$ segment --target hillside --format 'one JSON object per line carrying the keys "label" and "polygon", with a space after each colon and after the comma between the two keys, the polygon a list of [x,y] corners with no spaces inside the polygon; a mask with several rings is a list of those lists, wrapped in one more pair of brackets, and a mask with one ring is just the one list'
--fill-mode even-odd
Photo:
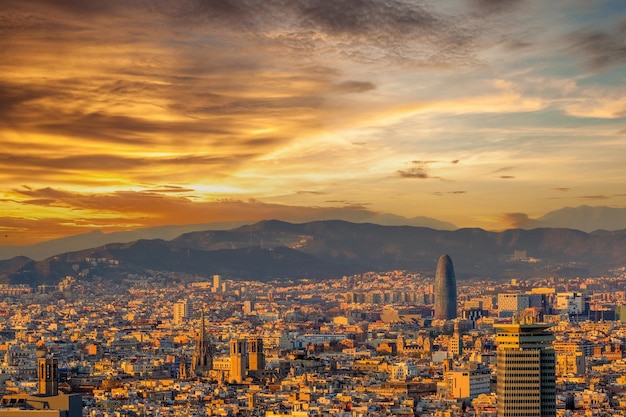
{"label": "hillside", "polygon": [[130,273],[141,273],[146,270],[159,271],[176,271],[204,276],[221,274],[227,277],[261,280],[289,278],[323,278],[363,272],[402,269],[432,273],[440,253],[451,254],[459,278],[497,278],[549,276],[583,276],[604,274],[612,268],[626,265],[626,231],[585,233],[577,230],[544,228],[530,230],[514,229],[501,232],[490,232],[480,229],[464,229],[445,231],[409,226],[388,226],[340,221],[320,221],[296,224],[273,220],[240,227],[230,230],[216,230],[186,233],[170,241],[157,239],[105,245],[97,248],[62,254],[37,262],[22,257],[0,262],[0,278],[3,282],[32,284],[54,282],[65,276],[87,271],[87,277],[96,275],[116,279]]}

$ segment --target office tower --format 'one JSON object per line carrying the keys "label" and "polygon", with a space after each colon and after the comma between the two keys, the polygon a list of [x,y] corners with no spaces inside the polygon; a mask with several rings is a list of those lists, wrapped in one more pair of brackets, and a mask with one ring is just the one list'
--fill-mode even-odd
{"label": "office tower", "polygon": [[189,304],[187,300],[180,300],[174,304],[173,311],[173,319],[174,323],[179,325],[187,321],[190,317],[190,308]]}
{"label": "office tower", "polygon": [[437,266],[435,277],[435,302],[434,304],[435,310],[434,319],[449,320],[457,318],[457,297],[456,280],[452,261],[449,255],[445,254],[440,256]]}
{"label": "office tower", "polygon": [[248,359],[247,354],[247,344],[245,340],[239,339],[232,339],[230,343],[230,370],[229,381],[235,383],[241,383],[246,375]]}
{"label": "office tower", "polygon": [[498,343],[497,352],[497,417],[555,417],[556,410],[555,355],[553,347],[554,334],[545,330],[552,325],[541,323],[523,323],[515,322],[511,324],[493,325],[497,330],[496,341]]}
{"label": "office tower", "polygon": [[265,370],[265,359],[263,349],[263,338],[249,338],[247,344],[248,342],[248,370]]}
{"label": "office tower", "polygon": [[245,315],[249,315],[254,309],[254,305],[253,301],[247,300],[248,301],[244,301],[242,308],[243,314]]}
{"label": "office tower", "polygon": [[56,358],[43,357],[38,359],[38,394],[48,396],[54,396],[58,395],[58,359]]}
{"label": "office tower", "polygon": [[220,292],[221,290],[221,284],[222,284],[221,280],[221,276],[216,274],[217,275],[213,275],[213,281],[212,292]]}
{"label": "office tower", "polygon": [[204,316],[204,311],[201,312],[201,328],[196,340],[194,351],[192,359],[191,372],[192,376],[205,376],[213,367],[213,349],[206,335]]}

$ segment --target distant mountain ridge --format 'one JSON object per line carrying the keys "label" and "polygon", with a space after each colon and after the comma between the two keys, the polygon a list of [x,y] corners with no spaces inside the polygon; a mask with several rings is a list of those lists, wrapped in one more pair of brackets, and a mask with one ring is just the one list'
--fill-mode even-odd
{"label": "distant mountain ridge", "polygon": [[[31,245],[17,246],[0,246],[0,260],[7,259],[17,256],[25,256],[32,259],[41,260],[59,254],[105,245],[111,243],[126,243],[142,239],[160,239],[169,240],[188,232],[207,230],[227,230],[241,225],[254,223],[256,221],[240,221],[236,222],[220,222],[186,225],[170,225],[136,229],[135,230],[106,233],[96,230],[83,234],[56,239]],[[457,228],[454,224],[427,217],[420,216],[412,218],[408,218],[386,213],[384,214],[373,214],[358,222],[365,222],[388,225],[408,225],[422,227],[429,227],[442,230],[452,230]]]}
{"label": "distant mountain ridge", "polygon": [[592,232],[598,230],[605,230],[610,231],[626,229],[626,208],[619,208],[603,206],[595,207],[584,205],[575,208],[567,207],[554,211],[548,213],[538,219],[539,222],[542,227],[559,227],[566,228],[576,224],[576,229],[588,232]]}
{"label": "distant mountain ridge", "polygon": [[388,226],[340,221],[320,221],[298,224],[272,220],[227,230],[214,230],[186,233],[170,241],[160,239],[108,244],[101,247],[62,254],[37,262],[23,257],[0,261],[0,283],[55,283],[66,275],[72,275],[79,271],[88,271],[87,278],[95,275],[110,279],[120,279],[131,273],[141,274],[147,271],[170,271],[207,276],[218,274],[235,279],[241,278],[257,280],[336,277],[355,273],[401,269],[416,271],[434,271],[438,256],[446,252],[452,257],[458,278],[517,278],[547,276],[590,276],[607,273],[610,269],[626,266],[626,230],[608,232],[586,233],[578,230],[545,228],[529,230],[516,229],[492,233],[481,229],[462,229],[447,231],[407,226]]}
{"label": "distant mountain ridge", "polygon": [[96,230],[87,233],[55,239],[31,245],[17,246],[0,246],[0,259],[8,259],[17,256],[23,256],[37,260],[41,260],[57,254],[91,248],[111,243],[125,243],[143,239],[161,239],[170,240],[186,232],[205,230],[224,230],[239,226],[247,222],[217,222],[205,224],[156,226],[157,227],[144,228],[128,231],[106,233]]}
{"label": "distant mountain ridge", "polygon": [[[142,239],[159,239],[170,240],[186,233],[207,230],[228,230],[242,225],[255,223],[249,220],[239,222],[222,222],[188,225],[175,225],[151,227],[127,231],[108,233],[103,233],[97,230],[84,234],[62,238],[25,246],[0,246],[0,260],[12,258],[16,256],[23,256],[36,260],[43,260],[54,255],[96,247],[112,243],[127,243]],[[602,230],[615,231],[626,229],[626,208],[580,206],[575,208],[567,207],[548,213],[541,217],[532,219],[522,214],[512,214],[510,219],[515,229],[558,228],[566,228],[584,231],[588,233]],[[360,218],[354,223],[370,223],[389,226],[404,226],[425,227],[438,230],[449,231],[457,229],[454,224],[423,216],[408,218],[388,213],[374,214]]]}

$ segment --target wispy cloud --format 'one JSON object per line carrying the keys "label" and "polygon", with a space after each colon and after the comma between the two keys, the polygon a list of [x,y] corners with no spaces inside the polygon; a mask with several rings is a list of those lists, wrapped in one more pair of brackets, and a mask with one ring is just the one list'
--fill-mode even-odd
{"label": "wispy cloud", "polygon": [[595,194],[597,195],[584,195],[579,197],[580,199],[591,200],[606,200],[611,199],[611,196],[607,195],[599,194]]}
{"label": "wispy cloud", "polygon": [[623,20],[620,24],[613,28],[604,29],[592,28],[587,28],[576,31],[570,34],[569,37],[571,44],[570,48],[583,59],[586,64],[595,69],[602,69],[626,63],[626,20]]}
{"label": "wispy cloud", "polygon": [[427,165],[435,161],[412,161],[410,167],[406,169],[398,170],[397,172],[400,177],[407,178],[425,179],[432,178],[427,171]]}
{"label": "wispy cloud", "polygon": [[[17,218],[40,218],[42,227],[55,227],[44,219],[73,219],[102,227],[94,208],[101,205],[103,216],[121,222],[122,208],[130,214],[126,225],[170,222],[186,212],[185,221],[204,219],[202,210],[220,218],[219,210],[232,210],[224,201],[240,201],[234,214],[251,217],[246,208],[255,206],[262,215],[292,213],[286,207],[319,209],[316,204],[360,207],[407,216],[445,216],[456,224],[473,226],[476,219],[492,219],[504,211],[533,212],[600,196],[615,198],[623,175],[625,91],[620,73],[624,65],[624,18],[607,11],[624,8],[618,0],[584,4],[585,13],[566,3],[523,0],[466,0],[459,2],[384,0],[219,0],[156,0],[151,2],[54,0],[10,1],[0,2],[0,210]],[[443,195],[463,201],[463,210],[444,204]],[[574,185],[577,196],[565,191]],[[455,189],[441,189],[444,182]]]}
{"label": "wispy cloud", "polygon": [[497,173],[507,172],[515,169],[515,167],[507,166],[509,167],[505,167],[499,168],[495,170],[490,172],[490,174],[499,174]]}

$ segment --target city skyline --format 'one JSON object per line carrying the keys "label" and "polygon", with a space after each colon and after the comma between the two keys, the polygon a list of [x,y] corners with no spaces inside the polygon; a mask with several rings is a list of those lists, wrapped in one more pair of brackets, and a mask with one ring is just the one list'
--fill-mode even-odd
{"label": "city skyline", "polygon": [[24,2],[10,1],[1,4],[0,87],[0,230],[4,245],[28,244],[97,229],[108,232],[163,225],[270,219],[301,220],[339,218],[363,219],[377,213],[430,217],[462,227],[480,227],[491,230],[522,226],[552,210],[583,205],[626,207],[624,156],[626,150],[625,11],[620,1],[576,1],[566,2],[466,0],[458,2],[351,0],[342,2],[256,1],[81,2],[36,0]]}

